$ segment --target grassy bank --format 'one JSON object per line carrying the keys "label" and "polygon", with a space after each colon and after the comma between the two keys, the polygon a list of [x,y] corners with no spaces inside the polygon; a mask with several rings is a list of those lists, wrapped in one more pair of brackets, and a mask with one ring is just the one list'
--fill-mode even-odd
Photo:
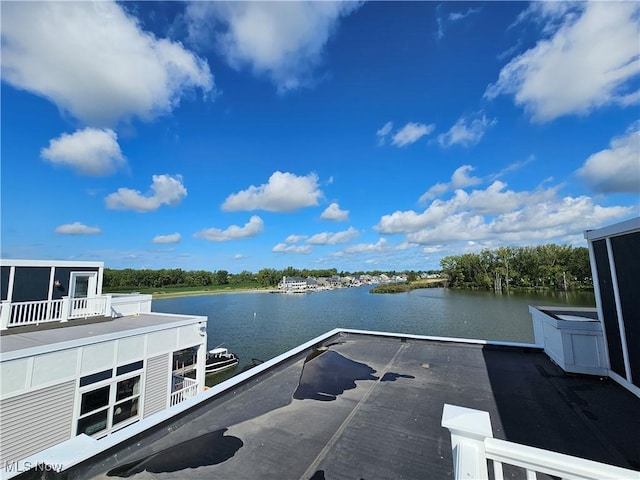
{"label": "grassy bank", "polygon": [[104,293],[131,293],[135,292],[145,294],[151,294],[154,299],[159,298],[169,298],[191,296],[230,293],[267,292],[272,289],[258,286],[254,283],[250,284],[217,285],[209,286],[177,287],[141,288],[121,288],[105,289]]}
{"label": "grassy bank", "polygon": [[444,279],[422,279],[411,282],[395,283],[380,285],[371,289],[369,293],[401,293],[410,291],[415,289],[426,288],[433,288],[442,286]]}

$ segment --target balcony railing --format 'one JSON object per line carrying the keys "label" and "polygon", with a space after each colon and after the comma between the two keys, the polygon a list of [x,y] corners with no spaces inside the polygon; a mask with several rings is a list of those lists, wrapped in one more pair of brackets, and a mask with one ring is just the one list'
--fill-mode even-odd
{"label": "balcony railing", "polygon": [[174,374],[172,378],[172,391],[170,399],[170,406],[173,406],[197,394],[198,390],[198,381],[190,378]]}
{"label": "balcony railing", "polygon": [[63,322],[76,319],[111,315],[111,295],[101,295],[96,297],[78,298],[63,297],[62,299],[25,302],[15,302],[3,301],[0,305],[0,329],[5,330],[12,327],[31,325],[54,322]]}
{"label": "balcony railing", "polygon": [[[503,464],[518,467],[522,473],[522,479],[535,480],[538,474],[545,474],[564,479],[586,480],[623,479],[640,479],[640,472],[524,445],[493,438],[490,418],[487,412],[445,404],[442,417],[442,426],[450,429],[454,469],[454,480],[477,479],[485,480],[492,478],[504,480]],[[489,466],[494,474],[489,477]]]}

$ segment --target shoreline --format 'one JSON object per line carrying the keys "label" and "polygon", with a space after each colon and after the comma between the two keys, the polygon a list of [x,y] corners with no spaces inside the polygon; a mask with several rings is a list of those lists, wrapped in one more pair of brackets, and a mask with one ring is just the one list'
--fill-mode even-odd
{"label": "shoreline", "polygon": [[165,292],[167,293],[160,292],[151,294],[153,299],[178,298],[182,297],[199,296],[211,295],[230,294],[262,293],[270,293],[274,291],[273,289],[263,288],[253,288],[249,289],[245,288],[232,289],[214,290],[203,290],[179,292]]}

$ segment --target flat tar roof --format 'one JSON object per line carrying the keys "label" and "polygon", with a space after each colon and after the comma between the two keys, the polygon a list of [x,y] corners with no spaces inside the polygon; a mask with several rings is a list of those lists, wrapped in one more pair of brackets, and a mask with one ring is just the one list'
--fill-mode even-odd
{"label": "flat tar roof", "polygon": [[530,348],[508,347],[342,333],[323,342],[324,348],[307,351],[124,442],[67,470],[62,478],[219,479],[346,479],[453,478],[453,466],[449,431],[441,427],[442,406],[447,403],[490,412],[494,437],[628,468],[640,469],[640,443],[636,432],[640,431],[640,400],[615,382],[597,377],[565,375],[542,351]]}
{"label": "flat tar roof", "polygon": [[54,345],[69,344],[80,341],[84,344],[91,343],[91,340],[102,341],[110,336],[125,337],[132,334],[141,333],[133,331],[141,329],[149,331],[172,327],[176,325],[194,323],[200,321],[206,321],[206,317],[152,313],[139,313],[141,314],[112,318],[100,317],[100,319],[76,320],[70,320],[64,323],[57,322],[45,323],[38,326],[22,327],[14,327],[4,332],[0,338],[0,358],[4,361],[10,359],[21,350],[20,355],[28,356],[34,354],[34,349],[42,350]]}

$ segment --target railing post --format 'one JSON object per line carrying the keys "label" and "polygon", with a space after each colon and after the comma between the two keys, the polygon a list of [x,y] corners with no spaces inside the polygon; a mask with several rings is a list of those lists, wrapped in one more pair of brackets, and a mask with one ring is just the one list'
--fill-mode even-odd
{"label": "railing post", "polygon": [[450,430],[454,468],[454,476],[455,480],[468,479],[488,479],[488,470],[484,442],[485,438],[493,437],[490,419],[488,412],[481,411],[457,406],[445,404],[443,410],[441,425]]}
{"label": "railing post", "polygon": [[67,296],[63,296],[62,298],[63,302],[62,303],[62,307],[61,322],[67,322],[69,318],[71,309],[71,299]]}
{"label": "railing post", "polygon": [[113,295],[109,294],[104,296],[106,297],[105,304],[105,309],[104,316],[109,317],[113,317],[112,310],[112,296]]}
{"label": "railing post", "polygon": [[0,307],[0,330],[7,330],[10,322],[11,306],[11,302],[6,300],[1,302]]}

